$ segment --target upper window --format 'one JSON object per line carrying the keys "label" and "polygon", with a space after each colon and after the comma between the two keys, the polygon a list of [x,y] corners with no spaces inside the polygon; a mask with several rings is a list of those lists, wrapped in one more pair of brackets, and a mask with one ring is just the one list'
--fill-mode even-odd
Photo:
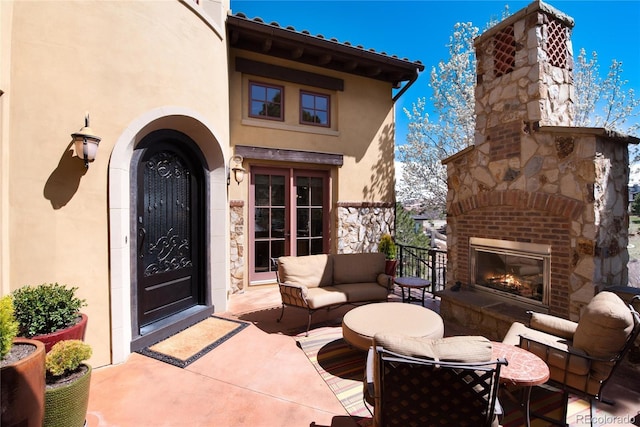
{"label": "upper window", "polygon": [[283,120],[283,87],[274,85],[250,82],[249,87],[250,91],[249,116],[258,118],[262,118],[276,120]]}
{"label": "upper window", "polygon": [[328,127],[330,124],[330,97],[327,95],[301,91],[300,103],[301,107],[300,116],[300,122],[303,124],[308,124]]}

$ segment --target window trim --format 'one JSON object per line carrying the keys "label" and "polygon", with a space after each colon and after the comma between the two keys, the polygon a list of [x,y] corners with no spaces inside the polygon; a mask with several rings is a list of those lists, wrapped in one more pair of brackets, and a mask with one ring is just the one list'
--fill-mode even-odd
{"label": "window trim", "polygon": [[[327,128],[331,128],[331,95],[324,93],[315,92],[306,90],[300,90],[299,103],[299,123],[302,125],[314,126]],[[307,121],[303,120],[303,115],[304,109],[302,99],[304,95],[309,95],[315,97],[313,98],[320,97],[325,98],[327,102],[327,122],[326,124]],[[324,110],[319,110],[314,108],[314,111],[322,111]]]}
{"label": "window trim", "polygon": [[[285,95],[285,87],[281,85],[251,80],[248,80],[248,105],[247,103],[248,110],[248,117],[258,119],[264,120],[268,120],[280,122],[284,122],[285,116],[285,101],[284,103]],[[253,85],[268,88],[280,90],[281,94],[280,109],[280,117],[275,117],[252,114],[252,89]],[[265,102],[268,100],[264,100]]]}

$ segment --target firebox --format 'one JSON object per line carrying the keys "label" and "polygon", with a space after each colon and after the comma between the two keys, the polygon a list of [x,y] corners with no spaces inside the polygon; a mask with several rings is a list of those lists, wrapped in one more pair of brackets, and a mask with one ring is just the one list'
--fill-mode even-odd
{"label": "firebox", "polygon": [[540,244],[472,237],[470,237],[470,276],[475,289],[494,293],[510,299],[540,306],[548,307],[549,301],[551,246]]}

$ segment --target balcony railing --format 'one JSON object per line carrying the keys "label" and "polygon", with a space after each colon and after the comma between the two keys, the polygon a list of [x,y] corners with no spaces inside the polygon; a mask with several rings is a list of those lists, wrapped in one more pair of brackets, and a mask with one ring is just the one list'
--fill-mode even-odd
{"label": "balcony railing", "polygon": [[398,244],[398,252],[397,256],[398,262],[397,273],[399,277],[419,277],[425,279],[430,280],[432,284],[432,292],[443,290],[446,282],[446,271],[447,255],[446,251],[429,248],[423,248]]}

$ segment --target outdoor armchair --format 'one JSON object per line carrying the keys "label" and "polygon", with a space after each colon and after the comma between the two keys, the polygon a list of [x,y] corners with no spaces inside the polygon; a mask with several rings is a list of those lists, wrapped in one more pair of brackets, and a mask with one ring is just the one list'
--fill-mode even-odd
{"label": "outdoor armchair", "polygon": [[547,383],[563,391],[563,413],[560,420],[548,420],[561,425],[566,425],[566,413],[569,393],[576,394],[589,400],[591,408],[591,420],[594,421],[594,400],[612,403],[602,397],[603,389],[635,341],[640,331],[640,317],[632,305],[634,301],[640,301],[636,296],[628,306],[614,293],[605,291],[597,294],[584,309],[578,322],[575,322],[546,314],[532,313],[529,326],[517,322],[513,323],[502,342],[520,346],[532,352],[544,360],[550,368],[550,379]]}
{"label": "outdoor armchair", "polygon": [[502,411],[497,398],[500,368],[508,362],[503,359],[492,360],[492,343],[484,337],[474,336],[463,336],[434,339],[413,338],[394,334],[377,334],[374,338],[374,344],[369,350],[366,369],[365,398],[374,408],[373,412],[374,426],[434,426],[438,425],[473,426],[498,426],[498,416]]}

